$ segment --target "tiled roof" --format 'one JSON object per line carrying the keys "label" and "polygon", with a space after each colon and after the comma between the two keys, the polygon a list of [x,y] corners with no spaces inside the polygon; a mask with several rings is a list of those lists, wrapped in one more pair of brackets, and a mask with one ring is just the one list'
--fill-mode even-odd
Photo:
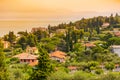
{"label": "tiled roof", "polygon": [[65,53],[61,51],[56,51],[52,53],[51,52],[50,57],[56,57],[65,59],[66,53]]}
{"label": "tiled roof", "polygon": [[20,59],[37,59],[38,56],[37,55],[33,55],[28,53],[23,53],[19,54],[12,57],[16,57]]}
{"label": "tiled roof", "polygon": [[78,68],[75,66],[68,66],[68,69],[71,70],[76,70]]}
{"label": "tiled roof", "polygon": [[85,46],[88,47],[95,47],[96,45],[92,43],[86,43]]}
{"label": "tiled roof", "polygon": [[109,23],[103,23],[102,27],[103,25],[103,27],[107,27],[111,24]]}
{"label": "tiled roof", "polygon": [[115,32],[114,35],[116,36],[120,36],[120,32]]}

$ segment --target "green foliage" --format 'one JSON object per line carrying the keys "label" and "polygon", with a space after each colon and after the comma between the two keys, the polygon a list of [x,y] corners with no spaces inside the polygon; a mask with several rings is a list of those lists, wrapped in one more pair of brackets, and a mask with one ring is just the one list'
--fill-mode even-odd
{"label": "green foliage", "polygon": [[108,41],[108,45],[120,45],[120,38],[118,37],[111,37],[113,38],[109,38]]}
{"label": "green foliage", "polygon": [[21,46],[23,50],[26,49],[27,45],[27,37],[23,36],[21,37],[20,37],[17,43]]}
{"label": "green foliage", "polygon": [[39,41],[43,38],[46,38],[48,35],[46,31],[43,31],[40,30],[36,31],[33,33],[36,37],[38,42],[41,42]]}
{"label": "green foliage", "polygon": [[118,73],[109,73],[105,75],[101,75],[100,80],[120,80],[120,75],[119,77],[120,74]]}
{"label": "green foliage", "polygon": [[113,70],[115,66],[114,63],[110,62],[111,63],[107,63],[105,66],[106,69],[109,70]]}
{"label": "green foliage", "polygon": [[35,40],[37,40],[35,36],[36,35],[30,34],[27,36],[27,44],[31,47],[35,47],[36,44],[37,46],[37,41]]}
{"label": "green foliage", "polygon": [[5,54],[3,52],[3,51],[0,47],[0,80],[9,80],[8,76],[9,78],[9,75],[6,67]]}
{"label": "green foliage", "polygon": [[99,75],[103,73],[104,71],[101,69],[97,69],[96,68],[95,73]]}
{"label": "green foliage", "polygon": [[28,36],[28,32],[27,31],[23,32],[25,31],[21,31],[16,34],[19,34],[21,36]]}
{"label": "green foliage", "polygon": [[57,47],[58,49],[58,45],[60,48],[60,45],[59,45],[61,42],[59,38],[55,37],[51,38],[45,38],[41,39],[41,43],[43,48],[47,50],[47,52],[49,52],[54,51]]}
{"label": "green foliage", "polygon": [[10,79],[8,80],[28,80],[30,76],[28,76],[32,73],[32,69],[29,65],[28,67],[28,64],[11,64],[11,67],[9,67],[10,77]]}
{"label": "green foliage", "polygon": [[36,69],[33,70],[33,74],[31,76],[30,80],[47,80],[48,76],[50,76],[51,72],[52,74],[53,68],[50,62],[51,62],[48,54],[47,51],[44,50],[40,44],[38,47],[39,48],[39,52],[38,65],[37,64]]}
{"label": "green foliage", "polygon": [[10,41],[8,42],[13,43],[16,39],[16,34],[15,36],[14,32],[9,32],[9,34],[4,36],[4,40],[6,41]]}

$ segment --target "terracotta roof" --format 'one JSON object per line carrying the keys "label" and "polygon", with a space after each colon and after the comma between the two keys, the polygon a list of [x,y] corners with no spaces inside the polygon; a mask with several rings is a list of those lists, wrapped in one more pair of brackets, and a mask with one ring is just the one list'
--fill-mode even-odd
{"label": "terracotta roof", "polygon": [[111,23],[103,23],[102,27],[108,27],[110,24]]}
{"label": "terracotta roof", "polygon": [[66,53],[65,53],[61,51],[56,51],[54,52],[50,54],[49,53],[50,57],[56,57],[65,59]]}
{"label": "terracotta roof", "polygon": [[114,35],[116,36],[120,36],[120,32],[115,32]]}
{"label": "terracotta roof", "polygon": [[76,70],[78,68],[75,66],[68,66],[68,69],[71,70]]}
{"label": "terracotta roof", "polygon": [[96,45],[92,43],[86,43],[85,46],[88,47],[95,47]]}
{"label": "terracotta roof", "polygon": [[37,59],[38,56],[37,55],[33,55],[28,53],[23,53],[19,54],[12,57],[16,57],[20,59]]}
{"label": "terracotta roof", "polygon": [[35,47],[30,47],[34,50],[39,50]]}

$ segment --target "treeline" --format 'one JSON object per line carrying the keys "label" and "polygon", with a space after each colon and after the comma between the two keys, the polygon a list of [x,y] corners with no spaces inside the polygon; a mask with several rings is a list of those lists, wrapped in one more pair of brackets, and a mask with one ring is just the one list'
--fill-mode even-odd
{"label": "treeline", "polygon": [[100,16],[92,18],[88,18],[88,19],[83,18],[80,20],[75,22],[71,22],[67,24],[65,23],[60,24],[57,26],[50,26],[49,24],[48,28],[50,31],[50,32],[54,31],[53,32],[57,30],[58,29],[65,29],[69,26],[74,26],[78,29],[84,29],[85,32],[95,29],[97,32],[98,33],[99,33],[99,29],[102,25],[104,23],[108,23],[113,26],[117,26],[115,25],[120,23],[120,16],[116,13],[115,17],[112,13],[109,17],[105,16],[106,17]]}

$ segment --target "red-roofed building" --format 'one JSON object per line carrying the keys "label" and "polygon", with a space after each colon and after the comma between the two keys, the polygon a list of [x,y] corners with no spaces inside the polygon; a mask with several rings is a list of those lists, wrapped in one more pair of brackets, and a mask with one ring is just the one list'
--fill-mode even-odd
{"label": "red-roofed building", "polygon": [[38,64],[38,59],[37,61],[38,56],[37,55],[33,55],[28,53],[23,53],[19,54],[12,57],[17,58],[20,60],[20,63],[27,63],[32,66],[34,66]]}
{"label": "red-roofed building", "polygon": [[70,71],[71,72],[76,72],[78,68],[79,67],[73,66],[68,66],[68,68]]}
{"label": "red-roofed building", "polygon": [[51,58],[51,59],[56,60],[60,62],[65,62],[66,57],[66,53],[65,53],[61,51],[56,51],[49,54]]}
{"label": "red-roofed building", "polygon": [[85,47],[90,48],[97,46],[96,45],[92,43],[87,43],[86,42]]}
{"label": "red-roofed building", "polygon": [[109,24],[111,23],[103,23],[102,28],[106,28],[111,25]]}
{"label": "red-roofed building", "polygon": [[115,36],[120,37],[120,32],[115,32],[114,34]]}

